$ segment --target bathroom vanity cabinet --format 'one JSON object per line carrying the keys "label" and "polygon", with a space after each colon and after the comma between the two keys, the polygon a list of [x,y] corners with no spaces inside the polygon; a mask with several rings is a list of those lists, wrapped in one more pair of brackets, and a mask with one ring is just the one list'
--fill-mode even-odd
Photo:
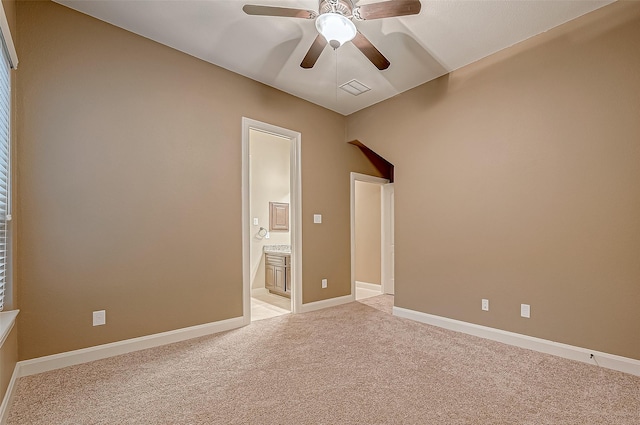
{"label": "bathroom vanity cabinet", "polygon": [[290,254],[270,253],[265,253],[265,287],[271,292],[283,296],[290,297],[291,291],[291,279]]}

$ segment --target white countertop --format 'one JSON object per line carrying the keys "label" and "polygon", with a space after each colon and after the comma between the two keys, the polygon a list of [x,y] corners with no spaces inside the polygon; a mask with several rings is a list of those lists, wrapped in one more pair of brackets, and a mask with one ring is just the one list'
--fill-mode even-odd
{"label": "white countertop", "polygon": [[274,245],[264,245],[263,248],[263,252],[266,253],[273,254],[290,255],[291,253],[291,246],[289,245],[278,244]]}

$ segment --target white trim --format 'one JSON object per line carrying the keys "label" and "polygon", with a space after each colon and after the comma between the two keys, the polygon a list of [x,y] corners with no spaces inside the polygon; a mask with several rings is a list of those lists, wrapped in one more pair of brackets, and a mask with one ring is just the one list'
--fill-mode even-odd
{"label": "white trim", "polygon": [[291,216],[293,223],[291,228],[292,272],[293,283],[292,290],[292,313],[296,313],[301,312],[302,300],[302,262],[303,258],[302,253],[302,233],[303,229],[302,212],[302,183],[301,138],[301,134],[297,132],[290,132],[296,136],[291,141],[290,174],[290,184]]}
{"label": "white trim", "polygon": [[0,405],[0,424],[5,424],[8,418],[9,408],[11,406],[14,396],[17,381],[19,377],[19,368],[16,364],[1,404]]}
{"label": "white trim", "polygon": [[[355,182],[359,181],[371,183],[376,183],[382,185],[389,183],[388,179],[372,176],[354,172],[350,172],[350,233],[351,241],[350,239],[351,263],[351,294],[355,296],[355,268],[356,260],[355,237]],[[384,233],[383,224],[381,221],[381,232]],[[382,262],[386,259],[385,258],[381,258]],[[382,250],[381,255],[382,255],[384,250]]]}
{"label": "white trim", "polygon": [[382,285],[373,283],[358,281],[355,282],[356,288],[365,289],[376,291],[382,291]]}
{"label": "white trim", "polygon": [[250,157],[249,132],[249,126],[246,120],[243,116],[242,121],[242,185],[241,189],[242,203],[242,258],[243,280],[243,317],[244,325],[249,325],[251,321],[251,302],[250,298],[251,278],[251,253],[250,255],[251,244],[247,242],[251,236],[249,224],[250,214],[250,161],[248,158]]}
{"label": "white trim", "polygon": [[18,59],[17,54],[6,15],[4,8],[0,6],[0,30],[4,39],[7,50],[9,56],[10,64],[12,69],[17,69],[18,63]]}
{"label": "white trim", "polygon": [[633,359],[611,354],[565,344],[521,334],[438,316],[393,306],[393,315],[400,317],[443,328],[528,349],[565,358],[595,365],[635,375],[640,376],[640,360]]}
{"label": "white trim", "polygon": [[392,253],[392,249],[394,234],[394,183],[389,183],[381,186],[381,218],[382,224],[381,247],[381,278],[382,292],[386,294],[395,294],[394,278],[393,274],[394,270],[393,264],[394,258]]}
{"label": "white trim", "polygon": [[318,310],[337,306],[355,301],[355,294],[348,295],[334,298],[332,298],[304,304],[301,307],[301,312],[306,313]]}
{"label": "white trim", "polygon": [[291,261],[293,285],[291,297],[292,301],[291,312],[296,313],[301,312],[302,300],[302,239],[301,152],[301,133],[248,118],[242,116],[242,230],[243,264],[243,316],[245,324],[249,324],[251,320],[251,297],[250,278],[251,274],[250,253],[250,191],[249,168],[249,131],[252,129],[291,139],[290,157],[291,221]]}
{"label": "white trim", "polygon": [[243,316],[219,321],[155,334],[91,347],[32,359],[18,362],[19,377],[26,376],[84,363],[168,344],[217,333],[239,328],[244,325]]}
{"label": "white trim", "polygon": [[16,317],[18,316],[19,310],[11,310],[7,311],[0,312],[0,348],[3,345],[7,337],[11,331],[15,323]]}
{"label": "white trim", "polygon": [[251,291],[251,296],[253,297],[263,295],[267,295],[269,294],[269,290],[265,288],[252,288]]}

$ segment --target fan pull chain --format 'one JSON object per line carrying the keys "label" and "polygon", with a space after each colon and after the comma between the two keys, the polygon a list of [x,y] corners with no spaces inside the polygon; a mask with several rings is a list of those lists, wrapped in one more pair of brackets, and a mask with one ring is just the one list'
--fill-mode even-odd
{"label": "fan pull chain", "polygon": [[336,89],[335,93],[336,109],[338,106],[338,89],[339,91],[338,83],[338,49],[334,49],[335,63],[335,71]]}

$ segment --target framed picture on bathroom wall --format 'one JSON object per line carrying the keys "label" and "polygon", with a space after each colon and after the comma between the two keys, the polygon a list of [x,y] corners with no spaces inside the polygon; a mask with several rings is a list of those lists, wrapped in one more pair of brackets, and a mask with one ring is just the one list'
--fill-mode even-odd
{"label": "framed picture on bathroom wall", "polygon": [[269,231],[289,231],[289,204],[287,203],[269,202]]}

